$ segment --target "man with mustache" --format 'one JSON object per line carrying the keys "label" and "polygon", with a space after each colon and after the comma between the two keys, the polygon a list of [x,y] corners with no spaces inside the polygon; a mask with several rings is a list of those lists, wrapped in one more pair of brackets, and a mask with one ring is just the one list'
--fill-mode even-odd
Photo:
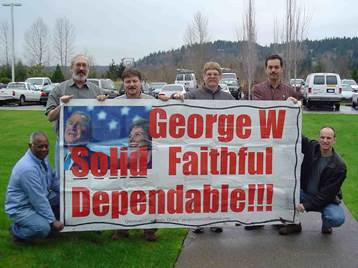
{"label": "man with mustache", "polygon": [[29,242],[34,238],[48,236],[51,231],[61,231],[64,227],[63,223],[59,221],[59,182],[51,168],[48,161],[49,145],[48,139],[46,134],[42,132],[33,132],[30,137],[29,148],[23,157],[17,162],[12,171],[7,190],[5,205],[5,211],[13,223],[10,230],[12,237],[13,243]]}
{"label": "man with mustache", "polygon": [[[55,130],[58,136],[59,125],[58,121],[60,112],[60,103],[68,103],[72,99],[96,99],[100,101],[105,101],[106,97],[100,88],[92,83],[87,83],[87,79],[89,72],[89,62],[88,58],[84,55],[79,54],[72,59],[71,64],[72,78],[63,82],[53,89],[49,95],[45,112],[50,122],[55,122]],[[59,155],[58,140],[56,143],[55,161],[56,171],[57,175],[59,175]]]}
{"label": "man with mustache", "polygon": [[[297,103],[297,99],[301,97],[299,93],[296,92],[294,88],[281,82],[281,78],[283,73],[283,59],[278,55],[272,55],[267,57],[265,61],[265,72],[267,76],[267,80],[258,84],[254,85],[252,91],[252,100],[264,100],[273,101],[280,100],[282,101],[287,100],[291,100],[293,103]],[[254,225],[250,226],[244,226],[245,230],[254,230],[263,227],[263,225]]]}
{"label": "man with mustache", "polygon": [[121,77],[123,82],[125,93],[125,94],[118,97],[115,98],[117,99],[155,99],[152,96],[142,93],[142,77],[141,73],[137,70],[133,68],[127,68],[123,72]]}
{"label": "man with mustache", "polygon": [[261,83],[254,85],[252,91],[252,100],[292,100],[295,104],[300,97],[300,94],[296,92],[294,88],[290,86],[283,83],[281,79],[283,71],[283,59],[278,55],[272,55],[267,57],[265,61],[265,72],[267,76],[267,80]]}

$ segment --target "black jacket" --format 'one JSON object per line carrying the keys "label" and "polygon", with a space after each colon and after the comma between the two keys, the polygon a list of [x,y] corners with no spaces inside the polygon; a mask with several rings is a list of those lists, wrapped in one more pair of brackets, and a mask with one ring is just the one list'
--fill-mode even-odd
{"label": "black jacket", "polygon": [[[340,188],[346,176],[347,169],[345,163],[337,153],[333,149],[333,155],[330,161],[322,172],[319,182],[318,191],[309,202],[303,203],[306,211],[319,211],[325,207],[328,203],[337,203],[341,197]],[[314,164],[321,157],[319,141],[311,140],[304,136],[302,138],[302,152],[304,156],[303,162],[301,168],[301,189],[306,192],[307,190],[308,182],[311,177]]]}

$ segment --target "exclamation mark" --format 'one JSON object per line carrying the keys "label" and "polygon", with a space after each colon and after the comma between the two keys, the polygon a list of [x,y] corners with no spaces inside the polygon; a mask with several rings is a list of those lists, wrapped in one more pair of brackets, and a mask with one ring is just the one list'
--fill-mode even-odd
{"label": "exclamation mark", "polygon": [[259,211],[263,211],[264,206],[263,205],[264,196],[265,184],[258,184],[257,199],[257,209],[255,210]]}
{"label": "exclamation mark", "polygon": [[273,189],[273,184],[266,184],[266,211],[272,211],[272,205]]}
{"label": "exclamation mark", "polygon": [[249,184],[248,187],[248,211],[251,212],[249,211],[254,211],[254,200],[256,189],[256,185],[254,184]]}

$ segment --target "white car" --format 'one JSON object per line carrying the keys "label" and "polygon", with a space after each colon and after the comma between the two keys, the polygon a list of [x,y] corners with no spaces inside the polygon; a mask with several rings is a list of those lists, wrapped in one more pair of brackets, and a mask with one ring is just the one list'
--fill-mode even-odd
{"label": "white car", "polygon": [[195,74],[193,70],[185,69],[177,69],[176,72],[177,70],[176,78],[174,83],[177,84],[182,84],[185,88],[187,90],[193,89],[198,87],[198,86]]}
{"label": "white car", "polygon": [[35,88],[41,90],[45,88],[48,85],[52,84],[52,82],[50,78],[48,77],[32,77],[28,78],[24,81],[33,85],[34,85]]}
{"label": "white car", "polygon": [[0,88],[0,105],[1,105],[9,103],[17,101],[13,95],[13,90],[6,88]]}
{"label": "white car", "polygon": [[342,84],[346,84],[350,85],[354,92],[358,92],[358,86],[355,80],[351,79],[342,79]]}
{"label": "white car", "polygon": [[158,95],[164,95],[168,97],[170,97],[175,93],[185,94],[187,92],[182,84],[166,84],[168,85],[164,85]]}
{"label": "white car", "polygon": [[340,108],[340,103],[342,99],[342,87],[341,80],[339,74],[333,73],[312,73],[307,76],[304,88],[303,95],[303,104],[308,108],[314,105],[327,105],[334,106],[337,112]]}
{"label": "white car", "polygon": [[342,84],[342,93],[343,99],[347,100],[351,100],[352,98],[352,96],[354,92],[352,87],[350,86],[352,85],[346,84]]}
{"label": "white car", "polygon": [[35,85],[25,82],[12,82],[8,84],[7,89],[12,91],[13,93],[14,98],[18,101],[20,105],[24,105],[26,101],[27,102],[40,102],[41,94],[41,90],[38,89],[33,86]]}

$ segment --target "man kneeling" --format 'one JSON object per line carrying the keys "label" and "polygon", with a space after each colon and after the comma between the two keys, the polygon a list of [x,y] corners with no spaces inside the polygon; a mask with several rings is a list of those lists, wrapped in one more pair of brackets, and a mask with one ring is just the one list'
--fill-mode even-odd
{"label": "man kneeling", "polygon": [[[311,140],[306,137],[302,137],[302,152],[304,156],[303,162],[301,168],[301,181],[300,204],[295,208],[300,212],[316,211],[321,213],[322,217],[322,228],[321,230],[323,234],[332,234],[332,227],[338,227],[344,223],[345,217],[343,209],[339,204],[342,197],[340,188],[346,176],[346,166],[344,162],[334,150],[333,147],[336,141],[336,133],[333,127],[327,126],[320,129],[319,140]],[[280,228],[279,233],[283,235],[302,232],[301,224],[291,224]]]}
{"label": "man kneeling", "polygon": [[30,135],[29,148],[23,157],[17,162],[12,171],[7,190],[5,208],[6,212],[13,223],[10,230],[12,236],[13,242],[25,242],[37,237],[44,237],[48,236],[51,230],[58,231],[62,230],[64,226],[58,219],[59,209],[59,180],[54,175],[48,161],[49,143],[46,134],[42,132],[35,132]]}

